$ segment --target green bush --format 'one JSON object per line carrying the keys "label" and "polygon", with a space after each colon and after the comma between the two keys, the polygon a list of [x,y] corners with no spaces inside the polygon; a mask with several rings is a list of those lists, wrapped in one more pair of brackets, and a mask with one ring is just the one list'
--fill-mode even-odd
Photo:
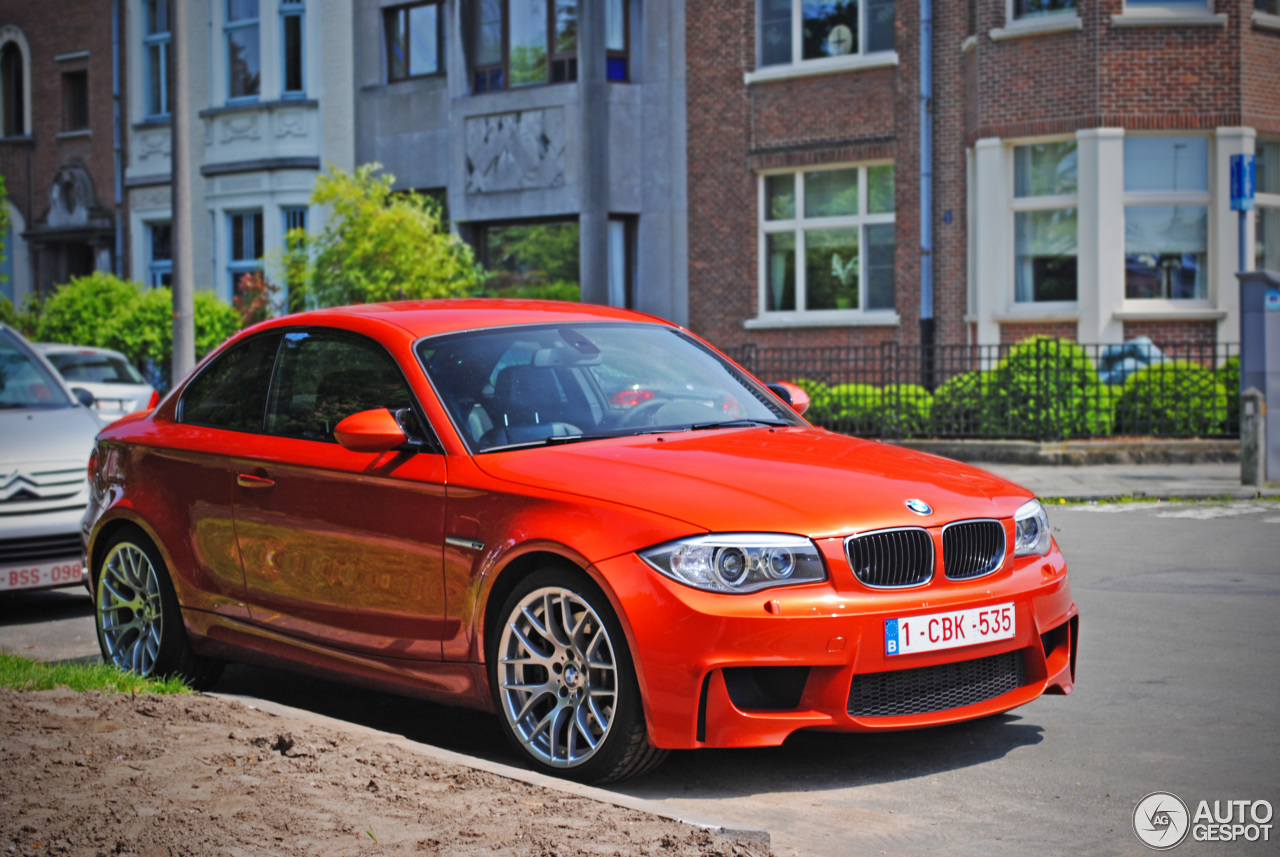
{"label": "green bush", "polygon": [[831,385],[830,390],[831,429],[845,433],[861,436],[879,437],[882,431],[881,426],[883,406],[883,394],[881,389],[869,384],[857,383]]}
{"label": "green bush", "polygon": [[798,378],[791,382],[805,391],[810,397],[810,406],[804,416],[812,423],[825,426],[831,417],[831,396],[830,387],[822,382],[806,378]]}
{"label": "green bush", "polygon": [[1034,336],[1021,341],[1010,350],[993,371],[992,390],[996,397],[995,408],[989,412],[988,429],[998,435],[1047,439],[1105,434],[1110,432],[1110,408],[1102,406],[1104,401],[1109,405],[1109,397],[1101,391],[1096,367],[1084,348],[1073,341],[1042,336]]}
{"label": "green bush", "polygon": [[924,387],[914,384],[894,384],[885,386],[882,391],[885,431],[886,435],[892,437],[918,437],[931,435],[931,412],[934,398]]}
{"label": "green bush", "polygon": [[1219,433],[1222,423],[1227,417],[1228,395],[1217,373],[1198,364],[1184,361],[1172,361],[1152,365],[1140,370],[1127,378],[1115,405],[1115,429],[1119,434],[1188,437]]}
{"label": "green bush", "polygon": [[[124,311],[111,326],[106,347],[120,351],[140,366],[149,365],[163,388],[169,387],[172,356],[172,292],[167,286],[144,291]],[[217,298],[210,290],[198,289],[194,295],[195,345],[197,361],[236,332],[241,327],[241,318],[233,307]]]}
{"label": "green bush", "polygon": [[991,396],[991,372],[971,371],[953,377],[938,387],[934,392],[930,414],[933,433],[942,436],[985,436],[990,428]]}
{"label": "green bush", "polygon": [[39,341],[102,347],[106,347],[111,329],[142,293],[140,284],[119,279],[110,273],[98,271],[86,276],[75,278],[60,287],[44,301],[42,315],[37,326],[37,337]]}

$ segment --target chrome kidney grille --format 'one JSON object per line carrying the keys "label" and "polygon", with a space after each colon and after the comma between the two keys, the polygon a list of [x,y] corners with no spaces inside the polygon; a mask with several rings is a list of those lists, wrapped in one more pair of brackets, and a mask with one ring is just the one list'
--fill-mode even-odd
{"label": "chrome kidney grille", "polygon": [[976,520],[959,522],[947,525],[942,529],[942,539],[945,576],[949,579],[958,580],[970,579],[983,576],[997,570],[1003,562],[1006,549],[1005,529],[1001,522],[994,520]]}
{"label": "chrome kidney grille", "polygon": [[867,533],[850,537],[846,541],[846,551],[851,568],[859,581],[868,586],[879,588],[897,588],[921,585],[931,579],[934,567],[934,545],[930,534],[923,528],[901,528]]}

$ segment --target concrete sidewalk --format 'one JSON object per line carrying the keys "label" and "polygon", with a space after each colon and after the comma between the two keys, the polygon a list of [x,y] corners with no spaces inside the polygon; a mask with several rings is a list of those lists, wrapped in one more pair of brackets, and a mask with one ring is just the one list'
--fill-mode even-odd
{"label": "concrete sidewalk", "polygon": [[1047,466],[974,462],[973,466],[980,467],[1024,486],[1042,497],[1088,500],[1130,496],[1141,496],[1157,499],[1231,498],[1250,499],[1261,497],[1280,498],[1280,484],[1273,483],[1264,489],[1241,486],[1239,463],[1163,464],[1113,464],[1070,466]]}

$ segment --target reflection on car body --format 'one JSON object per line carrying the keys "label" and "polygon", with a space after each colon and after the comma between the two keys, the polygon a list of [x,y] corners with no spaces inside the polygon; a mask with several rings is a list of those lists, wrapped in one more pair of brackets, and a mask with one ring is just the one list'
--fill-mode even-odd
{"label": "reflection on car body", "polygon": [[1077,621],[1063,560],[1039,503],[1022,488],[960,463],[813,428],[802,420],[803,392],[782,387],[789,404],[687,330],[620,309],[524,301],[445,301],[365,306],[300,314],[251,327],[214,353],[152,413],[124,418],[101,432],[88,524],[99,639],[107,659],[142,672],[176,672],[201,685],[214,681],[223,660],[264,661],[495,712],[512,745],[533,766],[591,782],[642,774],[673,748],[770,746],[803,728],[853,731],[913,728],[988,716],[1073,687]]}

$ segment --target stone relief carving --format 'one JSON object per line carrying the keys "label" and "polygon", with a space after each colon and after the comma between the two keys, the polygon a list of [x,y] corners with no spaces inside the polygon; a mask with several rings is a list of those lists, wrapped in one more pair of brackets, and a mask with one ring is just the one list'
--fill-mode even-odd
{"label": "stone relief carving", "polygon": [[220,120],[222,143],[227,143],[237,139],[249,139],[256,140],[260,138],[259,117],[257,113],[238,115],[225,117]]}
{"label": "stone relief carving", "polygon": [[86,226],[90,218],[90,210],[97,207],[91,180],[87,173],[81,166],[72,164],[61,166],[55,175],[50,191],[50,207],[45,223],[48,227]]}
{"label": "stone relief carving", "polygon": [[167,159],[171,153],[171,135],[167,129],[138,133],[137,138],[138,161],[145,161],[152,158],[161,159]]}
{"label": "stone relief carving", "polygon": [[465,123],[466,193],[488,193],[527,189],[561,187],[565,181],[565,125],[563,108],[550,108],[468,118]]}
{"label": "stone relief carving", "polygon": [[301,110],[284,110],[275,112],[275,134],[276,138],[295,137],[306,137],[308,133],[306,114]]}

